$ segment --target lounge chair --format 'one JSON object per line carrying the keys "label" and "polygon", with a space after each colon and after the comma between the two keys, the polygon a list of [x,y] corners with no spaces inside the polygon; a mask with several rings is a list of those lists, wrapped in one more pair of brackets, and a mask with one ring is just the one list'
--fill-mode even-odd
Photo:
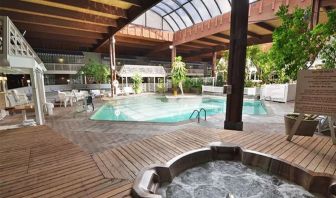
{"label": "lounge chair", "polygon": [[64,107],[67,107],[67,104],[69,101],[71,105],[72,101],[71,101],[72,99],[68,96],[67,95],[65,92],[62,92],[58,91],[58,96],[60,104],[60,108],[61,107],[63,102]]}
{"label": "lounge chair", "polygon": [[126,95],[133,94],[135,93],[132,87],[124,87],[124,92]]}
{"label": "lounge chair", "polygon": [[83,93],[84,92],[80,92],[77,90],[72,90],[72,92],[70,93],[72,93],[74,97],[74,101],[76,102],[84,99],[85,97]]}
{"label": "lounge chair", "polygon": [[28,104],[29,102],[29,101],[26,95],[21,93],[17,92],[17,90],[13,90],[11,91],[6,94],[6,98],[7,102],[6,101],[6,106],[10,108],[13,107],[20,105]]}

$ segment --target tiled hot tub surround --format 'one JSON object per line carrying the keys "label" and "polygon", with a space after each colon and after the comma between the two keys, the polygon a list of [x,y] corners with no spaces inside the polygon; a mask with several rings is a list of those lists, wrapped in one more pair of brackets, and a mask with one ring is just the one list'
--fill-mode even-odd
{"label": "tiled hot tub surround", "polygon": [[219,142],[215,142],[208,145],[210,147],[195,150],[185,153],[174,158],[164,165],[153,165],[141,171],[138,175],[134,182],[132,193],[133,197],[159,198],[162,196],[158,194],[155,194],[160,184],[167,182],[171,182],[175,176],[188,169],[193,167],[210,161],[221,160],[241,161],[243,164],[262,169],[270,174],[276,175],[302,186],[308,191],[326,196],[332,198],[336,198],[336,178],[332,175],[316,173],[288,163],[268,155],[244,149],[238,146],[226,143]]}

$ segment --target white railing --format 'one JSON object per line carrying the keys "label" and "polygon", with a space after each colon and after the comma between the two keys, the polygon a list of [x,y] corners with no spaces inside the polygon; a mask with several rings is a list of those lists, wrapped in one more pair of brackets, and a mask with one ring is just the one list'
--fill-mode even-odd
{"label": "white railing", "polygon": [[54,63],[45,63],[45,66],[48,71],[71,71],[75,72],[79,71],[82,66],[84,66],[84,64],[70,64]]}
{"label": "white railing", "polygon": [[41,65],[42,62],[35,52],[12,22],[8,17],[4,16],[0,16],[1,30],[1,48],[2,54],[7,55],[14,56],[29,57],[34,58],[37,63]]}

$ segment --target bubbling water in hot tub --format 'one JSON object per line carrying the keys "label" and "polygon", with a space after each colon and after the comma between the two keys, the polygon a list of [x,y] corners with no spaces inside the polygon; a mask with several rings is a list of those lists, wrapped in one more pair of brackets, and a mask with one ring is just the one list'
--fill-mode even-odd
{"label": "bubbling water in hot tub", "polygon": [[278,177],[267,174],[260,170],[250,168],[239,162],[227,161],[212,161],[185,171],[173,179],[171,183],[162,185],[159,189],[159,194],[166,198],[248,198],[304,198],[321,197],[323,196],[314,195],[307,191],[302,187],[291,183]]}

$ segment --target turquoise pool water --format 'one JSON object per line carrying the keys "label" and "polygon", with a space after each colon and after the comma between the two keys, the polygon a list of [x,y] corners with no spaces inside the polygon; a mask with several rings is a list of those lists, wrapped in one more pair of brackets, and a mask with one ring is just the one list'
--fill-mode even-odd
{"label": "turquoise pool water", "polygon": [[[158,122],[162,122],[173,123],[188,120],[192,112],[196,109],[204,108],[207,112],[207,116],[223,113],[225,112],[226,104],[225,98],[211,97],[204,97],[168,99],[166,97],[144,96],[139,97],[135,97],[113,101],[102,106],[91,118],[93,120],[128,121]],[[245,100],[243,107],[243,114],[258,115],[263,115],[268,114],[260,101],[250,100]],[[202,112],[200,117],[204,118],[204,113]],[[196,114],[192,117],[195,118]]]}

